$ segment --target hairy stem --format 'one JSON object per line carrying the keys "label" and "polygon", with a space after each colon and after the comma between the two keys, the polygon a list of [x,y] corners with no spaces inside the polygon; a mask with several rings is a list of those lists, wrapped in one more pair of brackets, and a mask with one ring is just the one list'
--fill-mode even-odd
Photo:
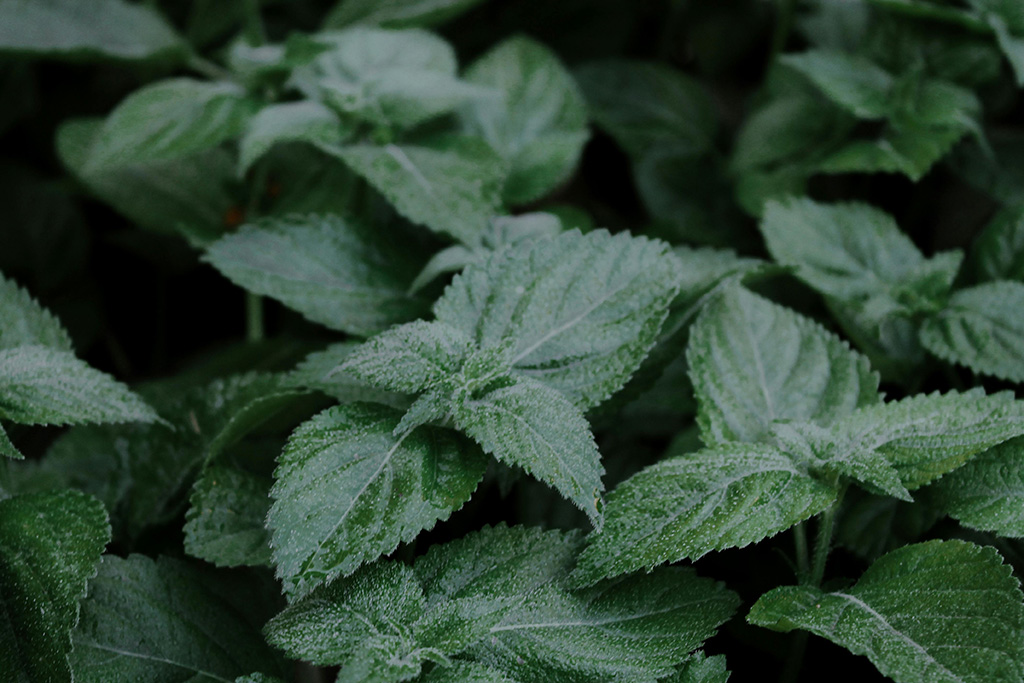
{"label": "hairy stem", "polygon": [[835,503],[824,513],[819,522],[817,539],[815,543],[813,563],[810,578],[810,584],[816,587],[820,587],[824,574],[828,556],[831,546],[837,512],[841,504],[845,491],[845,484],[840,490]]}
{"label": "hairy stem", "polygon": [[247,333],[246,337],[249,342],[258,342],[263,340],[264,334],[263,297],[252,292],[246,292],[246,325]]}
{"label": "hairy stem", "polygon": [[806,527],[804,521],[793,527],[793,533],[796,556],[798,581],[803,584],[808,578],[810,569]]}

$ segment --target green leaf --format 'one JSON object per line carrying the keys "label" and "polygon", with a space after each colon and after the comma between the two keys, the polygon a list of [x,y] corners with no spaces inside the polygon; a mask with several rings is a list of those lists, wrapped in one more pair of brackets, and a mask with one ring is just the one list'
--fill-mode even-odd
{"label": "green leaf", "polygon": [[417,321],[390,329],[372,338],[353,351],[337,369],[353,376],[361,382],[387,390],[408,393],[417,393],[433,387],[457,374],[472,350],[472,341],[460,331],[441,322]]}
{"label": "green leaf", "polygon": [[253,292],[276,299],[313,321],[335,329],[361,335],[373,334],[393,324],[417,317],[424,309],[424,302],[407,294],[409,284],[419,267],[418,257],[405,249],[400,236],[393,231],[373,230],[357,222],[337,216],[324,214],[265,219],[224,237],[210,246],[204,258],[233,282]]}
{"label": "green leaf", "polygon": [[782,63],[804,74],[831,100],[860,119],[883,119],[888,117],[892,110],[892,92],[896,82],[892,75],[865,58],[837,51],[812,50],[804,53],[786,55],[781,58]]}
{"label": "green leaf", "polygon": [[286,386],[294,386],[319,391],[344,403],[359,401],[384,404],[397,408],[406,408],[409,400],[402,396],[366,385],[347,372],[338,369],[362,343],[355,341],[346,341],[333,344],[321,351],[311,353],[289,373],[285,377],[283,381]]}
{"label": "green leaf", "polygon": [[487,93],[458,79],[456,58],[453,48],[439,36],[417,29],[399,31],[368,27],[356,27],[342,31],[314,35],[311,40],[323,50],[311,63],[294,70],[290,83],[312,99],[317,99],[341,113],[378,126],[409,128],[452,111],[467,100]]}
{"label": "green leaf", "polygon": [[10,440],[3,427],[0,423],[0,456],[4,456],[10,458],[19,460],[24,458],[23,454],[20,453]]}
{"label": "green leaf", "polygon": [[263,599],[268,585],[253,582],[241,574],[221,574],[165,557],[155,560],[136,554],[124,559],[107,554],[100,563],[98,576],[89,583],[89,596],[82,602],[81,619],[73,637],[74,647],[71,660],[76,682],[95,683],[114,681],[165,681],[170,682],[233,681],[236,677],[255,670],[281,676],[284,669],[264,641],[259,630],[265,618],[266,606]]}
{"label": "green leaf", "polygon": [[481,2],[481,0],[344,0],[330,12],[324,23],[325,28],[337,28],[353,24],[379,25],[392,28],[419,27],[428,27],[438,25],[450,20]]}
{"label": "green leaf", "polygon": [[653,345],[681,279],[679,263],[664,243],[622,233],[614,236],[602,230],[583,235],[572,230],[549,240],[535,240],[496,253],[484,265],[472,265],[456,278],[433,307],[438,320],[469,334],[482,348],[511,343],[511,361],[516,373],[536,379],[564,393],[573,403],[585,409],[598,405],[622,387]]}
{"label": "green leaf", "polygon": [[26,345],[38,345],[69,352],[73,350],[69,336],[55,316],[45,309],[25,290],[19,287],[13,280],[7,279],[0,273],[0,318],[3,322],[0,332],[0,350]]}
{"label": "green leaf", "polygon": [[308,100],[273,104],[262,108],[250,121],[239,143],[239,174],[243,175],[278,142],[293,141],[327,144],[340,144],[350,132],[342,124],[341,120],[329,109],[319,102]]}
{"label": "green leaf", "polygon": [[258,105],[246,97],[244,90],[234,84],[205,82],[184,78],[177,78],[158,82],[135,91],[117,106],[105,120],[90,150],[85,166],[87,171],[97,171],[104,168],[177,159],[210,149],[241,134]]}
{"label": "green leaf", "polygon": [[727,668],[725,655],[705,656],[702,651],[697,651],[690,656],[676,674],[663,680],[663,683],[727,683],[731,675]]}
{"label": "green leaf", "polygon": [[206,469],[196,482],[190,498],[190,507],[186,516],[184,547],[186,553],[221,567],[250,566],[267,566],[271,565],[270,535],[263,524],[270,506],[269,492],[272,482],[269,478],[231,467],[211,466]]}
{"label": "green leaf", "polygon": [[232,209],[240,210],[229,186],[235,179],[235,162],[230,153],[221,148],[209,149],[189,157],[98,169],[87,166],[90,150],[101,132],[104,123],[94,119],[68,121],[58,129],[56,146],[62,162],[91,192],[141,228],[169,234],[183,232],[194,242],[204,243],[213,240],[231,226]]}
{"label": "green leaf", "polygon": [[110,537],[110,529],[103,506],[93,498],[80,492],[67,490],[56,493],[27,494],[0,500],[0,641],[0,667],[8,681],[72,681],[68,660],[72,645],[70,635],[79,619],[79,601],[86,593],[86,582],[95,575],[96,566]]}
{"label": "green leaf", "polygon": [[1024,302],[1024,284],[1011,281],[996,281],[957,291],[951,297],[945,309],[924,321],[920,333],[920,341],[928,351],[947,361],[965,366],[977,372],[1017,382],[1024,382],[1024,320],[1020,315]]}
{"label": "green leaf", "polygon": [[21,346],[0,351],[0,416],[13,421],[28,424],[59,424],[142,422],[152,422],[159,419],[155,412],[125,386],[73,356],[70,352],[39,346]]}
{"label": "green leaf", "polygon": [[821,204],[805,198],[792,198],[784,201],[771,201],[766,206],[761,228],[769,250],[776,261],[796,267],[798,276],[824,295],[846,303],[857,303],[878,308],[905,309],[911,311],[933,310],[942,304],[957,273],[962,255],[958,252],[945,252],[927,260],[889,214],[864,203]]}
{"label": "green leaf", "polygon": [[1007,280],[1024,281],[1024,205],[1008,207],[998,213],[976,238],[971,248],[971,260],[976,277],[981,281],[998,280]]}
{"label": "green leaf", "polygon": [[272,543],[278,576],[284,580],[286,592],[293,599],[302,597],[319,584],[352,572],[361,565],[394,550],[400,542],[412,540],[419,532],[444,519],[468,500],[483,474],[485,460],[477,449],[450,431],[425,426],[397,437],[393,434],[403,414],[387,407],[355,403],[328,409],[296,429],[280,459],[271,495],[274,501],[266,522],[273,533]]}
{"label": "green leaf", "polygon": [[713,445],[734,441],[763,441],[776,420],[809,421],[825,427],[856,408],[878,402],[878,375],[871,371],[868,360],[851,350],[846,343],[811,320],[738,287],[728,289],[704,308],[693,327],[687,353],[690,371],[700,409],[698,419],[704,444]]}
{"label": "green leaf", "polygon": [[1013,69],[1018,86],[1024,87],[1024,14],[1019,5],[1011,0],[968,0],[968,4],[978,11],[983,19],[995,33],[997,41],[1005,56]]}
{"label": "green leaf", "polygon": [[941,681],[975,683],[999,680],[1020,681],[1024,644],[1019,636],[1024,626],[1024,608],[1019,583],[995,549],[958,541],[932,541],[896,549],[875,562],[851,589],[827,593],[810,586],[777,588],[761,597],[748,614],[748,622],[778,631],[805,630],[824,637],[858,655],[866,655],[882,674],[900,683]]}
{"label": "green leaf", "polygon": [[421,683],[517,683],[502,673],[492,668],[477,662],[465,661],[454,661],[451,666],[438,666],[417,680]]}
{"label": "green leaf", "polygon": [[849,489],[844,497],[842,509],[838,516],[835,537],[838,544],[869,562],[874,561],[885,553],[919,540],[943,515],[924,503],[911,504],[888,496],[877,495],[858,489]]}
{"label": "green leaf", "polygon": [[1024,537],[1024,441],[1018,438],[1007,441],[977,455],[964,466],[941,479],[924,491],[929,503],[945,512],[965,526],[1009,537]]}
{"label": "green leaf", "polygon": [[504,162],[490,146],[480,139],[463,136],[442,136],[418,144],[358,145],[343,147],[323,147],[324,151],[338,156],[356,173],[365,179],[390,202],[399,213],[411,221],[470,245],[478,244],[490,217],[499,210],[501,202],[501,192],[507,173]]}
{"label": "green leaf", "polygon": [[143,60],[160,57],[175,58],[184,56],[188,47],[154,8],[118,0],[0,0],[0,51],[9,51],[33,55],[61,57],[71,59],[97,59]]}
{"label": "green leaf", "polygon": [[[908,124],[900,128],[886,127],[878,137],[874,139],[852,141],[834,152],[819,163],[818,170],[825,173],[839,174],[854,173],[901,173],[914,182],[920,181],[934,165],[952,150],[955,144],[963,138],[968,129],[966,125],[940,127],[930,127]],[[965,119],[976,114],[977,104],[976,100],[970,109],[963,112]]]}
{"label": "green leaf", "polygon": [[490,631],[491,635],[470,649],[471,656],[519,681],[592,682],[615,680],[650,680],[672,673],[673,667],[685,661],[689,653],[733,615],[740,599],[721,584],[698,577],[691,568],[662,568],[650,574],[639,574],[608,581],[588,589],[567,594],[550,583],[533,593]]}
{"label": "green leaf", "polygon": [[554,53],[539,43],[521,36],[503,41],[471,65],[465,75],[467,81],[499,92],[501,97],[481,97],[471,101],[460,112],[463,125],[467,131],[484,139],[508,162],[510,168],[503,194],[506,204],[518,205],[532,202],[546,195],[569,177],[578,163],[583,147],[589,136],[585,103],[577,85]]}
{"label": "green leaf", "polygon": [[258,673],[254,673],[236,678],[234,683],[284,683],[283,679]]}
{"label": "green leaf", "polygon": [[587,514],[596,527],[600,527],[603,485],[600,478],[604,472],[600,456],[588,423],[578,408],[556,390],[539,381],[521,376],[512,382],[454,405],[453,419],[455,425],[503,463],[520,466],[527,472],[550,485]]}
{"label": "green leaf", "polygon": [[768,445],[732,443],[664,460],[637,473],[608,494],[604,530],[590,535],[588,548],[581,554],[574,578],[584,585],[610,577],[688,558],[695,560],[712,551],[744,546],[774,535],[827,509],[836,500],[836,489],[811,477],[788,454]]}
{"label": "green leaf", "polygon": [[902,400],[864,407],[831,425],[831,439],[837,452],[849,453],[849,458],[854,459],[861,453],[876,451],[886,456],[899,473],[903,484],[908,490],[913,490],[961,466],[975,455],[1012,438],[1024,433],[1024,403],[1014,401],[1012,393],[1004,392],[987,396],[979,389],[960,394],[956,392],[912,396]]}

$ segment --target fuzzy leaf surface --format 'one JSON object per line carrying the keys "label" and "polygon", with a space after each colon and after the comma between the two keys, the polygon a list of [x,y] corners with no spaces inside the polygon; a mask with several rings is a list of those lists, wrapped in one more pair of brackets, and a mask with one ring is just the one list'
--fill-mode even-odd
{"label": "fuzzy leaf surface", "polygon": [[501,462],[522,467],[527,472],[550,485],[587,514],[595,525],[600,527],[603,485],[601,480],[604,470],[589,424],[579,409],[558,391],[539,381],[526,377],[520,377],[507,384],[454,405],[453,419],[456,426]]}
{"label": "fuzzy leaf surface", "polygon": [[28,424],[77,424],[89,422],[152,422],[158,419],[157,414],[140,398],[126,387],[109,376],[93,368],[66,351],[40,346],[21,346],[0,351],[0,416],[16,422]]}
{"label": "fuzzy leaf surface", "polygon": [[734,441],[763,441],[776,420],[800,420],[826,426],[860,406],[878,402],[878,377],[871,369],[867,359],[849,348],[846,343],[811,320],[739,287],[732,287],[704,308],[693,327],[687,353],[691,376],[700,408],[698,417],[702,439],[708,446]]}
{"label": "fuzzy leaf surface", "polygon": [[856,654],[867,656],[883,674],[900,683],[1020,681],[1024,644],[1019,636],[1024,624],[1024,605],[1019,583],[995,549],[958,541],[931,541],[894,550],[876,561],[851,589],[828,593],[809,586],[776,588],[760,598],[747,617],[751,623],[784,632],[800,628],[828,639]]}
{"label": "fuzzy leaf surface", "polygon": [[1018,438],[1004,442],[977,455],[961,468],[944,477],[924,491],[929,503],[945,512],[965,526],[995,533],[1001,536],[1020,538],[1024,536],[1024,441]]}
{"label": "fuzzy leaf surface", "polygon": [[676,457],[651,465],[622,483],[608,495],[604,529],[589,536],[588,545],[581,556],[573,578],[582,584],[687,558],[695,560],[714,550],[747,546],[782,531],[827,509],[836,500],[836,490],[803,472],[791,456],[769,445],[732,443]]}
{"label": "fuzzy leaf surface", "polygon": [[46,55],[76,59],[100,59],[141,60],[161,56],[183,55],[187,49],[184,42],[154,8],[118,0],[1,0],[0,5],[0,50],[40,56]]}
{"label": "fuzzy leaf surface", "polygon": [[0,350],[27,345],[43,346],[69,352],[73,351],[70,338],[57,318],[39,304],[26,290],[21,288],[12,280],[4,278],[0,273],[0,318],[3,322],[0,332]]}
{"label": "fuzzy leaf surface", "polygon": [[266,523],[273,533],[272,546],[278,576],[284,580],[286,593],[293,599],[303,596],[319,584],[353,572],[360,565],[393,551],[401,541],[407,541],[444,519],[468,500],[483,474],[485,460],[477,448],[450,431],[426,426],[398,437],[393,434],[403,414],[390,408],[355,402],[326,410],[296,429],[280,459],[271,494],[274,500]]}
{"label": "fuzzy leaf surface", "polygon": [[464,136],[443,136],[416,144],[358,145],[321,148],[339,157],[356,173],[365,179],[391,203],[398,212],[411,221],[470,245],[478,243],[490,217],[497,212],[501,204],[501,192],[507,173],[505,161],[481,139]]}
{"label": "fuzzy leaf surface", "polygon": [[220,567],[251,566],[267,566],[271,565],[270,535],[263,524],[270,506],[269,491],[272,483],[270,479],[232,467],[212,466],[205,469],[194,485],[184,528],[184,548],[186,553]]}
{"label": "fuzzy leaf surface", "polygon": [[597,682],[612,680],[649,680],[667,675],[722,624],[730,618],[739,604],[738,597],[721,584],[697,576],[691,568],[661,568],[650,574],[638,574],[608,581],[570,594],[549,583],[524,600],[522,605],[489,631],[491,636],[470,649],[471,656],[517,680],[543,680],[555,682]]}
{"label": "fuzzy leaf surface", "polygon": [[584,409],[596,406],[621,388],[638,367],[655,341],[681,280],[679,263],[663,242],[598,230],[584,235],[573,230],[548,240],[535,240],[500,251],[482,265],[471,265],[456,278],[433,307],[438,320],[465,332],[483,348],[512,342],[511,361],[515,372],[538,380],[564,393],[574,403]]}
{"label": "fuzzy leaf surface", "polygon": [[922,323],[920,335],[921,342],[930,352],[947,361],[965,366],[977,372],[1017,382],[1024,382],[1024,318],[1020,315],[1024,302],[1024,284],[1010,281],[996,281],[957,291],[952,295],[946,308]]}
{"label": "fuzzy leaf surface", "polygon": [[229,681],[254,670],[282,676],[283,672],[280,662],[264,641],[259,629],[267,616],[261,595],[269,586],[248,581],[243,575],[219,575],[209,570],[169,558],[152,559],[136,554],[124,559],[109,554],[101,560],[97,577],[89,582],[89,596],[82,602],[80,622],[73,636],[74,648],[71,659],[76,681],[83,683],[107,683],[111,681],[165,681],[169,683],[189,683]]}
{"label": "fuzzy leaf surface", "polygon": [[248,225],[211,245],[204,258],[232,281],[250,291],[276,299],[313,321],[331,328],[360,335],[373,334],[391,325],[417,317],[425,308],[424,302],[407,294],[409,284],[419,268],[418,257],[399,247],[397,235],[390,236],[339,216],[324,214],[266,219],[260,223]]}
{"label": "fuzzy leaf surface", "polygon": [[105,120],[90,150],[86,168],[94,170],[148,162],[166,161],[187,156],[210,149],[241,134],[258,105],[246,98],[244,90],[235,84],[206,82],[185,78],[177,78],[158,82],[135,91],[116,107]]}
{"label": "fuzzy leaf surface", "polygon": [[372,338],[353,351],[338,369],[352,375],[362,382],[382,389],[406,393],[416,393],[436,385],[458,373],[472,349],[472,341],[461,331],[440,322],[417,321],[390,329]]}
{"label": "fuzzy leaf surface", "polygon": [[295,102],[279,103],[266,106],[253,116],[239,142],[239,170],[242,175],[277,143],[298,141],[311,143],[340,144],[349,132],[342,124],[338,116],[321,103],[309,100]]}
{"label": "fuzzy leaf surface", "polygon": [[543,45],[525,37],[513,37],[499,44],[471,65],[466,72],[466,81],[497,91],[500,97],[481,97],[470,101],[461,111],[462,124],[469,132],[486,140],[509,164],[510,170],[503,193],[506,204],[512,205],[525,204],[541,198],[569,177],[578,163],[582,149],[589,136],[585,103],[578,86],[555,54]]}
{"label": "fuzzy leaf surface", "polygon": [[28,494],[0,500],[0,652],[0,666],[6,680],[16,683],[71,681],[73,676],[67,659],[71,649],[71,635],[79,616],[79,601],[86,593],[86,582],[95,575],[96,566],[110,537],[110,527],[103,506],[94,498],[76,491],[67,490],[55,493]]}
{"label": "fuzzy leaf surface", "polygon": [[368,386],[349,373],[339,370],[339,366],[346,362],[355,350],[362,346],[361,342],[351,340],[332,344],[322,351],[312,352],[290,372],[284,378],[285,385],[319,391],[344,403],[359,401],[383,404],[398,408],[408,407],[408,399],[403,396]]}

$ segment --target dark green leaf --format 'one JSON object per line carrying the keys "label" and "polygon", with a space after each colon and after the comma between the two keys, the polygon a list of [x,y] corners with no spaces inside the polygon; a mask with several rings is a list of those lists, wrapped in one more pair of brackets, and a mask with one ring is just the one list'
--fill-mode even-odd
{"label": "dark green leaf", "polygon": [[975,239],[971,253],[971,259],[976,277],[980,280],[1007,280],[1024,281],[1024,205],[1009,207],[1000,212]]}
{"label": "dark green leaf", "polygon": [[55,316],[45,309],[25,290],[21,288],[12,280],[6,279],[0,273],[0,318],[3,322],[0,328],[0,349],[8,349],[19,346],[28,345],[46,346],[59,350],[71,352],[72,346],[70,338]]}
{"label": "dark green leaf", "polygon": [[415,27],[419,26],[428,27],[446,22],[471,8],[483,0],[342,0],[335,9],[331,11],[324,23],[326,28],[337,28],[352,24],[376,24],[394,28]]}
{"label": "dark green leaf", "polygon": [[272,484],[270,479],[232,467],[212,466],[206,469],[196,482],[192,492],[184,530],[184,549],[189,554],[221,567],[271,565],[270,536],[264,525],[270,505],[269,491]]}

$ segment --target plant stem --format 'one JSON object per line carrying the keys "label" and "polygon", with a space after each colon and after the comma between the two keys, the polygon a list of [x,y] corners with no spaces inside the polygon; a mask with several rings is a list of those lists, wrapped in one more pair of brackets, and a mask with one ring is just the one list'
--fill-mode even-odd
{"label": "plant stem", "polygon": [[260,12],[260,7],[259,0],[245,0],[244,4],[245,14],[245,33],[246,39],[250,45],[254,47],[262,45],[266,42],[266,35]]}
{"label": "plant stem", "polygon": [[805,523],[801,522],[794,527],[793,532],[796,555],[798,580],[801,584],[807,580],[809,573],[809,558],[806,529]]}
{"label": "plant stem", "polygon": [[234,74],[213,62],[197,54],[193,53],[188,58],[186,66],[192,70],[212,80],[229,81],[235,80]]}
{"label": "plant stem", "polygon": [[769,59],[769,63],[774,62],[776,58],[783,50],[789,38],[791,32],[796,10],[798,0],[777,0],[776,20],[772,37],[771,48]]}
{"label": "plant stem", "polygon": [[845,492],[845,485],[840,488],[835,502],[823,515],[819,522],[818,535],[815,543],[814,556],[810,579],[810,584],[816,587],[820,587],[823,579],[828,556],[831,546],[836,516]]}
{"label": "plant stem", "polygon": [[246,316],[247,338],[248,342],[261,342],[264,338],[263,298],[259,295],[252,292],[246,292]]}
{"label": "plant stem", "polygon": [[796,633],[791,642],[790,649],[780,679],[780,683],[796,683],[802,666],[809,637],[809,632],[800,630]]}

